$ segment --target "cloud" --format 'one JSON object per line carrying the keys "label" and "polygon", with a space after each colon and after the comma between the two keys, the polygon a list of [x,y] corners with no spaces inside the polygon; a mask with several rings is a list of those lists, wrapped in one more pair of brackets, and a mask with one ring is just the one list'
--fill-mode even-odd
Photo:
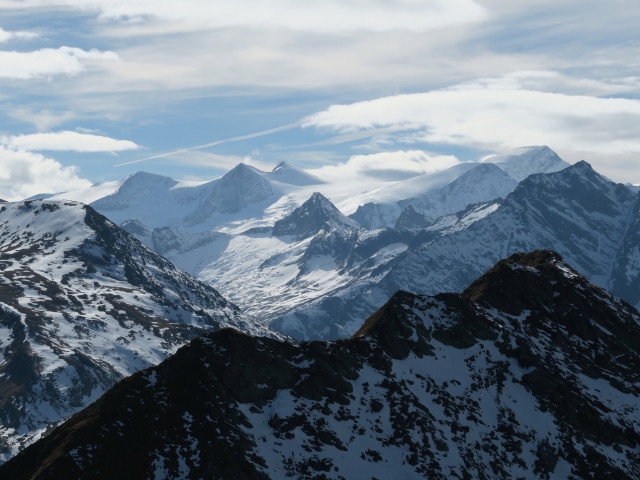
{"label": "cloud", "polygon": [[20,200],[41,193],[52,193],[90,187],[91,182],[80,177],[75,166],[65,167],[55,160],[36,153],[15,150],[4,146],[0,146],[0,198],[11,201]]}
{"label": "cloud", "polygon": [[[340,132],[351,132],[391,126],[402,126],[413,132],[413,140],[426,143],[456,145],[486,150],[501,151],[525,145],[548,145],[574,161],[585,151],[600,156],[598,163],[604,171],[612,167],[612,156],[640,156],[640,100],[628,98],[604,98],[582,94],[574,95],[523,88],[523,81],[513,81],[518,75],[506,77],[417,94],[391,96],[347,105],[335,105],[306,119],[304,125]],[[545,74],[538,79],[547,80],[554,76]],[[636,167],[634,174],[640,177],[640,168]]]}
{"label": "cloud", "polygon": [[37,33],[25,31],[7,31],[0,27],[0,43],[2,43],[13,40],[28,40],[40,37]]}
{"label": "cloud", "polygon": [[16,149],[32,151],[62,151],[85,152],[115,152],[140,149],[141,147],[132,141],[115,139],[105,136],[67,131],[31,134],[14,136],[0,137],[0,143]]}
{"label": "cloud", "polygon": [[[171,0],[32,0],[28,6],[64,6],[86,11],[97,12],[101,19],[120,21],[135,28],[142,24],[157,20],[180,24],[184,29],[237,27],[280,28],[309,32],[386,31],[398,29],[420,31],[434,28],[480,21],[486,17],[485,10],[473,0],[311,0],[302,2],[297,0],[274,0],[267,2],[260,0],[237,0],[230,2],[203,0],[183,0],[178,6]],[[24,1],[4,1],[5,6],[25,7]]]}
{"label": "cloud", "polygon": [[118,60],[118,54],[109,51],[89,50],[62,46],[56,49],[46,48],[28,52],[8,51],[0,51],[0,78],[19,79],[29,79],[59,75],[76,76],[86,71],[86,63]]}
{"label": "cloud", "polygon": [[419,150],[411,150],[409,151],[394,151],[352,156],[347,162],[329,166],[325,166],[309,171],[321,178],[330,181],[343,181],[359,177],[366,176],[386,181],[394,181],[443,170],[461,163],[455,156],[434,156]]}
{"label": "cloud", "polygon": [[38,131],[45,131],[64,123],[74,118],[75,114],[70,111],[53,112],[49,110],[39,110],[35,111],[24,107],[19,107],[7,112],[7,115],[15,119],[30,123],[34,125]]}

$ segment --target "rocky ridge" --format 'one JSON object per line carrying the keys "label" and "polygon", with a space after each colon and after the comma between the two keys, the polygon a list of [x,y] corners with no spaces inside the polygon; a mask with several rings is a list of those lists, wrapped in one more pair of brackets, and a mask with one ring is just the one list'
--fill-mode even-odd
{"label": "rocky ridge", "polygon": [[460,294],[417,295],[398,292],[349,339],[330,342],[306,342],[296,345],[225,329],[197,338],[164,362],[120,382],[102,398],[0,468],[0,476],[25,479],[178,478],[230,478],[393,479],[397,478],[468,479],[636,479],[640,474],[640,408],[637,399],[640,394],[640,313],[586,280],[552,251],[538,251],[502,260]]}
{"label": "rocky ridge", "polygon": [[250,320],[215,290],[184,273],[91,208],[76,202],[37,200],[3,204],[0,208],[0,335],[0,458],[5,459],[61,421],[93,401],[120,379],[138,370],[157,364],[191,339],[205,332],[225,326],[231,326],[259,334],[269,332]]}

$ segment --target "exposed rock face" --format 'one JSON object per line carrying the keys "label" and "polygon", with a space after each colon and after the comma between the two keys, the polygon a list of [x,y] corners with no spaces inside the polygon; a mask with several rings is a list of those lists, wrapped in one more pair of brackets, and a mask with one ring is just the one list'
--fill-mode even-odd
{"label": "exposed rock face", "polygon": [[292,235],[299,239],[305,238],[317,234],[321,229],[329,230],[340,227],[357,228],[360,226],[355,221],[345,216],[325,197],[316,191],[310,198],[288,215],[282,219],[275,222],[272,232],[275,236],[286,235]]}
{"label": "exposed rock face", "polygon": [[194,337],[222,326],[232,326],[259,333],[264,330],[245,319],[237,307],[223,298],[212,288],[201,283],[178,269],[91,208],[75,202],[40,200],[3,204],[0,208],[0,349],[3,356],[0,366],[0,459],[5,459],[53,426],[90,403],[121,379],[141,369],[157,364]]}
{"label": "exposed rock face", "polygon": [[225,329],[197,338],[159,366],[142,371],[121,382],[99,400],[0,468],[2,478],[41,479],[164,478],[288,478],[341,479],[363,478],[498,479],[637,479],[640,475],[640,371],[640,313],[584,279],[552,251],[514,255],[499,263],[460,294],[441,294],[431,297],[398,292],[349,339],[332,342],[307,342],[295,345]]}
{"label": "exposed rock face", "polygon": [[423,215],[419,213],[409,204],[402,212],[398,218],[394,226],[395,229],[401,231],[415,232],[425,228],[431,224]]}

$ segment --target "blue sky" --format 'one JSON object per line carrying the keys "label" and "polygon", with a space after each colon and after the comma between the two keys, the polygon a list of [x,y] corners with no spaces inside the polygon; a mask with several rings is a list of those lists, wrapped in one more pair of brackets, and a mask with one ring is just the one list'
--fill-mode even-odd
{"label": "blue sky", "polygon": [[[57,191],[120,178],[141,169],[182,179],[213,179],[242,161],[268,170],[281,160],[343,178],[365,177],[387,172],[392,180],[522,146],[547,144],[570,162],[585,159],[616,181],[640,183],[640,10],[634,0],[526,0],[518,3],[501,0],[290,0],[218,2],[207,0],[0,0],[0,198],[17,199],[40,192]],[[276,129],[290,124],[296,127],[197,150],[185,148]],[[180,150],[175,154],[121,166],[114,166]]]}

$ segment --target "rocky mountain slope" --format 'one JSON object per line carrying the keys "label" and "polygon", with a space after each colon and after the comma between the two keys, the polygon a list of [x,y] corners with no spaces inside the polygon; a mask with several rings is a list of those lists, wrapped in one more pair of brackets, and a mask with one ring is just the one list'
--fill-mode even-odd
{"label": "rocky mountain slope", "polygon": [[348,340],[291,344],[225,329],[197,338],[163,363],[125,379],[96,402],[1,467],[0,477],[28,479],[196,478],[431,479],[637,479],[640,475],[640,372],[640,313],[587,281],[553,252],[538,251],[501,261],[460,294],[440,294],[432,297],[398,292]]}
{"label": "rocky mountain slope", "polygon": [[[639,306],[637,285],[640,281],[640,259],[638,227],[640,220],[638,208],[639,195],[621,184],[613,183],[593,170],[585,161],[558,172],[528,176],[504,201],[478,205],[466,210],[466,218],[473,221],[461,221],[458,215],[443,217],[418,235],[408,248],[384,264],[380,264],[372,277],[361,276],[341,289],[289,312],[273,322],[274,327],[298,338],[331,338],[330,333],[339,329],[351,333],[357,329],[363,313],[374,312],[395,290],[402,289],[428,294],[443,290],[458,291],[498,260],[515,252],[543,248],[556,249],[582,274],[595,283]],[[339,328],[335,325],[337,317],[343,323]]]}
{"label": "rocky mountain slope", "polygon": [[70,201],[39,200],[4,204],[0,208],[0,343],[0,459],[5,459],[51,427],[97,398],[118,380],[138,370],[158,363],[197,335],[226,326],[264,334],[268,331],[244,317],[237,307],[220,296],[216,290],[197,281],[142,244],[90,207]]}

